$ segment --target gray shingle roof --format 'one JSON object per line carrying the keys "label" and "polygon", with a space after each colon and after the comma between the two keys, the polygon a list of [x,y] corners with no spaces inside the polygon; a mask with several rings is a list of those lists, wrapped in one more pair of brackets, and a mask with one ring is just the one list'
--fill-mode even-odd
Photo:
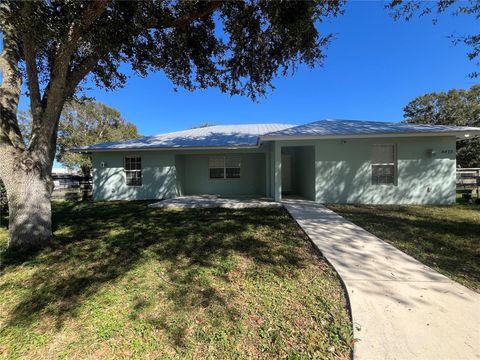
{"label": "gray shingle roof", "polygon": [[301,137],[336,136],[359,135],[402,134],[435,133],[473,132],[480,135],[480,128],[476,127],[465,127],[442,125],[429,125],[368,121],[348,120],[332,120],[328,119],[314,122],[303,125],[296,126],[266,134],[262,138],[267,139],[270,137],[293,137],[297,136]]}
{"label": "gray shingle roof", "polygon": [[286,124],[246,124],[244,125],[221,125],[198,128],[146,137],[124,141],[105,143],[82,147],[73,150],[76,151],[92,151],[129,149],[171,148],[211,147],[247,147],[256,146],[260,135],[284,130],[295,125]]}

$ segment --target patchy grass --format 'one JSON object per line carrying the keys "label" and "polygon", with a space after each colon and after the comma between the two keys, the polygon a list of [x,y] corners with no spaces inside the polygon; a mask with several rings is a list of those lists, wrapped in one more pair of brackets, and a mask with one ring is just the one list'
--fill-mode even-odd
{"label": "patchy grass", "polygon": [[335,273],[313,249],[301,231],[282,209],[194,209],[179,211],[148,208],[146,203],[54,203],[55,245],[38,253],[22,257],[6,252],[6,228],[0,228],[2,263],[0,281],[0,356],[8,358],[210,358],[349,358],[352,341],[351,325],[342,288]]}
{"label": "patchy grass", "polygon": [[371,205],[332,205],[328,207],[382,239],[391,243],[396,247],[427,265],[474,290],[480,292],[480,206],[474,205],[427,206]]}

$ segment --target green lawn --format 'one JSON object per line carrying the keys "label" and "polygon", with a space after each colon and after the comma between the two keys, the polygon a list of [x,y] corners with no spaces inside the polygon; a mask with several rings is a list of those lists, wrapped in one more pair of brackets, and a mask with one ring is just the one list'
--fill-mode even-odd
{"label": "green lawn", "polygon": [[328,205],[328,207],[348,219],[427,265],[470,288],[480,293],[480,206],[459,204],[448,206],[403,206],[393,205],[389,206],[371,205]]}
{"label": "green lawn", "polygon": [[343,290],[335,273],[322,257],[317,255],[299,228],[283,209],[210,210],[194,209],[179,211],[148,208],[146,203],[54,203],[55,245],[37,254],[22,257],[6,252],[6,231],[4,223],[0,230],[2,264],[0,278],[0,357],[11,358],[228,358],[349,358],[352,341],[351,326]]}

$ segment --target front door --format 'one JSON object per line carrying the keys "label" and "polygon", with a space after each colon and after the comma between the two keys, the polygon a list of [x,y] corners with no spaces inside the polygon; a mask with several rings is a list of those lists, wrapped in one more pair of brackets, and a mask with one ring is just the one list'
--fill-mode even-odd
{"label": "front door", "polygon": [[289,154],[282,154],[282,162],[281,166],[282,174],[282,194],[290,194],[292,190],[292,156]]}

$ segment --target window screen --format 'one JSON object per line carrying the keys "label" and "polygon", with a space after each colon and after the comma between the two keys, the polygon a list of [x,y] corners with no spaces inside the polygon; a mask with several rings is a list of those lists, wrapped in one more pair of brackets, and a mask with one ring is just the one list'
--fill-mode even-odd
{"label": "window screen", "polygon": [[226,178],[240,178],[240,173],[241,163],[240,158],[234,157],[227,157],[225,158]]}
{"label": "window screen", "polygon": [[223,179],[225,176],[225,174],[224,157],[211,157],[209,160],[209,177],[212,179]]}
{"label": "window screen", "polygon": [[141,157],[125,157],[125,164],[126,186],[142,186],[142,174]]}
{"label": "window screen", "polygon": [[395,162],[396,156],[395,152],[396,150],[395,145],[391,144],[383,144],[379,145],[372,145],[372,185],[391,185],[395,184]]}
{"label": "window screen", "polygon": [[239,157],[230,157],[221,156],[217,157],[211,157],[209,160],[209,177],[212,179],[231,179],[240,178],[241,161]]}

